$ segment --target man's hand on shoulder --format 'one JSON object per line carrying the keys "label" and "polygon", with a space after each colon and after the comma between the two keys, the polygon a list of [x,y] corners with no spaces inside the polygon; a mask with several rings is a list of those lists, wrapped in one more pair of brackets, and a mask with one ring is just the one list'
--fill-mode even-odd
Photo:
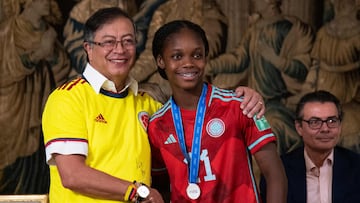
{"label": "man's hand on shoulder", "polygon": [[244,98],[242,103],[240,107],[243,111],[244,115],[245,115],[250,118],[252,118],[255,114],[258,119],[262,117],[265,113],[265,106],[263,98],[258,92],[248,87],[244,86],[240,86],[235,89],[236,94],[237,98],[243,96]]}

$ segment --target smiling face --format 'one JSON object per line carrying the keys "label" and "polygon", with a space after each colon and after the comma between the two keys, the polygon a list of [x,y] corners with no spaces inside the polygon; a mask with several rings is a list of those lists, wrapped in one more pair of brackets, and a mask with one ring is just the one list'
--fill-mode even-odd
{"label": "smiling face", "polygon": [[96,31],[93,41],[96,43],[102,43],[116,40],[118,41],[113,50],[93,43],[87,42],[84,43],[85,50],[87,51],[89,62],[94,68],[110,80],[114,82],[118,88],[122,88],[125,82],[131,68],[134,63],[136,54],[135,49],[135,43],[133,46],[124,44],[122,45],[119,41],[127,42],[128,41],[135,41],[135,33],[134,28],[132,22],[128,19],[124,17],[119,17],[105,24]]}
{"label": "smiling face", "polygon": [[[323,153],[330,152],[332,149],[338,142],[340,138],[341,128],[341,124],[337,127],[333,128],[329,128],[326,123],[322,123],[321,129],[311,129],[308,124],[304,121],[298,121],[295,123],[296,129],[299,134],[303,139],[305,148],[308,152],[318,152]],[[339,114],[338,110],[335,104],[331,102],[323,102],[325,103],[317,102],[309,102],[304,105],[302,115],[302,119],[305,120],[318,119],[325,120],[331,118],[338,118]]]}
{"label": "smiling face", "polygon": [[170,35],[166,38],[162,52],[157,58],[157,64],[160,68],[164,69],[170,84],[171,84],[173,91],[178,88],[187,90],[191,90],[195,89],[198,90],[202,88],[204,71],[206,60],[205,47],[203,42],[200,36],[192,30],[186,28],[182,28],[177,32]]}

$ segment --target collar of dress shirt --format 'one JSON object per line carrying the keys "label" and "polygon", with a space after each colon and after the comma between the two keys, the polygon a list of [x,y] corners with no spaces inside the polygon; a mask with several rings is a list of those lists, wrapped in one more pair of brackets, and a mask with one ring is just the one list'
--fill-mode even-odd
{"label": "collar of dress shirt", "polygon": [[[304,155],[306,170],[307,174],[309,172],[313,172],[313,169],[318,167],[316,167],[316,166],[310,158],[305,149],[304,150]],[[331,166],[333,162],[334,156],[334,149],[332,149],[330,153],[326,159],[325,160],[323,164],[327,164]]]}
{"label": "collar of dress shirt", "polygon": [[108,91],[120,93],[124,91],[128,88],[133,92],[135,96],[137,95],[138,91],[138,84],[136,80],[129,76],[126,81],[126,85],[125,86],[122,90],[118,91],[116,90],[115,85],[112,81],[109,80],[103,75],[94,68],[88,63],[87,63],[86,67],[83,73],[83,75],[90,84],[94,90],[95,92],[99,93],[101,88],[102,88]]}

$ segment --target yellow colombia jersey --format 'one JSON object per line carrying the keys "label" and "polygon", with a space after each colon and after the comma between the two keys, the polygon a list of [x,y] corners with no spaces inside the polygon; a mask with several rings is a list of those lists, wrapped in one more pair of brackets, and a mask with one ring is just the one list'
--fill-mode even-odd
{"label": "yellow colombia jersey", "polygon": [[50,203],[63,203],[120,202],[105,200],[93,199],[71,191],[63,187],[56,167],[54,165],[51,155],[53,153],[78,154],[83,154],[86,158],[86,164],[93,168],[97,169],[116,177],[130,181],[136,180],[150,185],[150,157],[150,148],[146,131],[149,117],[161,107],[161,104],[153,99],[146,93],[139,93],[136,97],[132,91],[128,89],[125,93],[119,94],[103,91],[98,95],[85,79],[79,78],[56,89],[50,96],[46,104],[43,116],[43,127],[47,160],[50,165],[51,184],[50,189]]}

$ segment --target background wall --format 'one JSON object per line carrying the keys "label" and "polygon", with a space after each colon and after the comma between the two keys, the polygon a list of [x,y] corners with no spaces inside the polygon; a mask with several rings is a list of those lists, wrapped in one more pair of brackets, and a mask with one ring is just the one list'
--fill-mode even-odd
{"label": "background wall", "polygon": [[[227,50],[230,50],[236,46],[240,41],[242,35],[248,26],[248,17],[252,12],[251,5],[253,0],[217,0],[223,11],[228,18],[229,26],[228,41]],[[323,11],[324,3],[331,0],[283,0],[282,6],[283,12],[288,15],[296,16],[305,22],[311,25],[314,29],[318,29],[322,25],[323,19]],[[65,22],[71,9],[73,5],[80,0],[57,0],[60,8],[62,11],[63,17]],[[59,38],[62,42],[62,25],[58,26]],[[142,1],[138,0],[136,2],[140,5]]]}
{"label": "background wall", "polygon": [[[242,35],[248,26],[248,17],[252,12],[252,0],[216,0],[221,6],[223,11],[228,18],[229,22],[229,32],[227,49],[229,50],[235,47],[238,42],[240,42]],[[324,0],[283,0],[282,6],[283,14],[295,16],[299,18],[305,22],[311,25],[314,29],[318,29],[322,25],[323,19],[323,12]]]}

